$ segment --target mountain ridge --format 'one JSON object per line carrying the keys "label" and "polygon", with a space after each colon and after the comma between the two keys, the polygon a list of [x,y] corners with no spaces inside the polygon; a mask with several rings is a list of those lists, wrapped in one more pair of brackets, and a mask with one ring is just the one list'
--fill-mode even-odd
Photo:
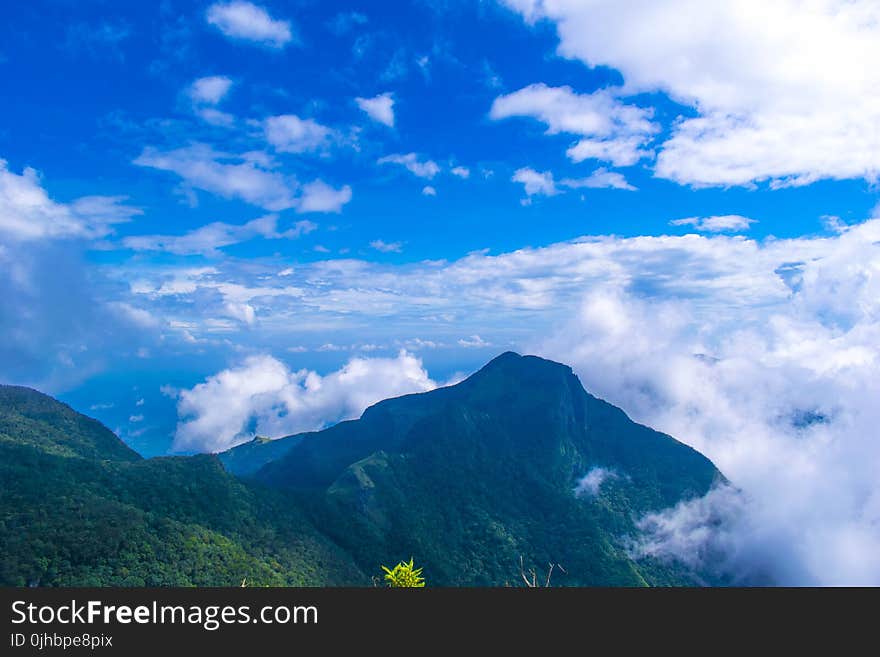
{"label": "mountain ridge", "polygon": [[556,583],[563,585],[644,586],[707,583],[680,565],[633,558],[625,546],[639,535],[634,519],[707,492],[725,478],[707,458],[671,437],[634,422],[620,409],[589,394],[568,365],[506,351],[459,384],[381,401],[365,410],[359,419],[273,441],[258,438],[219,455],[141,458],[101,424],[46,396],[27,388],[0,386],[0,471],[5,485],[0,492],[0,583],[19,585],[238,585],[243,578],[255,585],[363,585],[379,566],[414,556],[433,585],[503,585],[516,581],[520,558],[538,567],[549,562],[564,564]]}

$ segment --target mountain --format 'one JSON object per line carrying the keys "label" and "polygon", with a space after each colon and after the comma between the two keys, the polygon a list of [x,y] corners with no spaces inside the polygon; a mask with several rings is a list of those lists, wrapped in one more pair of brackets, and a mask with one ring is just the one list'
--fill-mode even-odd
{"label": "mountain", "polygon": [[284,493],[252,488],[226,472],[215,455],[142,459],[103,425],[40,393],[27,388],[0,385],[0,585],[121,586],[160,586],[171,585],[238,586],[245,578],[254,585],[320,585],[363,584],[369,581],[347,554],[315,528]]}
{"label": "mountain", "polygon": [[707,582],[674,565],[630,558],[625,545],[636,536],[636,518],[704,493],[724,478],[708,459],[673,438],[631,421],[623,411],[587,393],[569,367],[535,357],[504,353],[459,385],[378,402],[359,418],[319,431],[273,440],[259,438],[219,455],[143,459],[101,424],[34,390],[0,385],[0,585],[161,586],[170,585],[237,586],[244,578],[253,585],[368,585],[381,566],[414,557],[431,585],[517,585],[521,561],[541,572],[551,562],[564,567],[554,571],[554,585],[682,585]]}
{"label": "mountain", "polygon": [[16,443],[29,445],[41,451],[60,456],[76,456],[87,459],[133,462],[142,459],[139,455],[123,443],[117,436],[98,421],[80,414],[68,406],[36,391],[25,387],[0,385],[0,440],[12,440]]}
{"label": "mountain", "polygon": [[[315,524],[352,554],[362,570],[415,555],[434,585],[500,585],[519,577],[518,556],[539,567],[551,562],[564,565],[558,583],[576,585],[693,584],[690,574],[664,564],[630,559],[624,547],[627,538],[635,535],[634,518],[704,493],[724,478],[707,458],[671,437],[631,421],[623,411],[587,393],[569,367],[543,359],[506,352],[478,372],[457,385],[380,402],[366,410],[360,419],[341,423],[322,431],[288,437],[278,444],[253,442],[220,456],[226,464],[248,461],[251,482],[295,493]],[[585,476],[580,495],[574,493]]]}

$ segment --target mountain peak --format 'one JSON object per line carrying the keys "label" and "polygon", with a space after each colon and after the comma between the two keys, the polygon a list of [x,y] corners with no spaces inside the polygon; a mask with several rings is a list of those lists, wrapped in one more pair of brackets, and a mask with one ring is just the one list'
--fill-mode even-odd
{"label": "mountain peak", "polygon": [[515,379],[544,372],[555,372],[561,374],[571,374],[572,370],[569,366],[534,355],[524,355],[511,351],[506,351],[491,360],[469,378],[478,378],[481,374],[496,373],[502,373]]}

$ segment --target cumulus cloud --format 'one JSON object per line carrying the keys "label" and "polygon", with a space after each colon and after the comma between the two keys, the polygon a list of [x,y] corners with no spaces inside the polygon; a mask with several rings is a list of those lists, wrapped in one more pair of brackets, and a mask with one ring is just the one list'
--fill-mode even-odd
{"label": "cumulus cloud", "polygon": [[228,76],[210,76],[197,79],[188,87],[187,91],[194,113],[207,123],[214,125],[228,127],[234,124],[236,118],[231,114],[220,110],[215,107],[225,98],[232,86],[233,82]]}
{"label": "cumulus cloud", "polygon": [[530,197],[536,195],[552,196],[559,193],[554,181],[553,175],[551,171],[539,172],[529,167],[524,167],[515,171],[510,181],[523,184],[525,193]]}
{"label": "cumulus cloud", "polygon": [[233,83],[230,77],[224,76],[207,76],[195,80],[191,85],[189,89],[189,95],[193,102],[201,104],[215,105],[225,98],[231,88]]}
{"label": "cumulus cloud", "polygon": [[643,147],[660,128],[651,119],[653,110],[622,102],[613,90],[605,89],[588,94],[577,94],[569,86],[551,87],[543,83],[536,83],[495,99],[490,110],[490,119],[499,120],[514,117],[530,117],[547,124],[547,135],[562,133],[580,135],[581,139],[567,150],[568,157],[577,163],[589,159],[607,160],[617,166],[631,165],[651,154]]}
{"label": "cumulus cloud", "polygon": [[449,172],[456,176],[463,179],[468,179],[471,173],[469,168],[462,166],[455,166]]}
{"label": "cumulus cloud", "polygon": [[212,4],[205,13],[207,22],[217,28],[225,35],[231,38],[255,43],[276,49],[281,49],[295,39],[290,21],[272,18],[265,9],[252,3],[241,0],[235,0],[231,2],[220,2]]}
{"label": "cumulus cloud", "polygon": [[339,370],[323,375],[305,369],[293,371],[284,363],[268,355],[248,357],[241,365],[221,371],[191,389],[179,391],[178,410],[179,418],[174,441],[174,450],[215,452],[230,448],[259,434],[275,437],[322,428],[332,423],[357,417],[369,406],[385,398],[434,389],[437,384],[429,378],[421,360],[402,350],[395,358],[353,358]]}
{"label": "cumulus cloud", "polygon": [[237,225],[220,222],[213,222],[181,235],[142,235],[125,237],[122,241],[124,247],[139,251],[161,251],[181,255],[201,254],[206,255],[219,255],[219,249],[258,237],[269,239],[295,239],[316,229],[316,225],[309,221],[301,221],[286,230],[278,231],[278,215],[271,214],[250,221],[241,225]]}
{"label": "cumulus cloud", "polygon": [[395,119],[394,108],[394,100],[393,96],[389,91],[370,98],[359,97],[355,99],[358,107],[368,115],[372,120],[390,127],[394,127]]}
{"label": "cumulus cloud", "polygon": [[318,150],[325,146],[334,133],[331,129],[311,119],[302,119],[295,115],[280,115],[267,118],[264,122],[264,128],[267,141],[279,152],[300,153]]}
{"label": "cumulus cloud", "polygon": [[575,179],[571,178],[566,178],[560,181],[560,185],[573,189],[586,188],[590,188],[599,189],[604,188],[617,189],[631,191],[636,191],[637,188],[627,182],[626,178],[618,172],[610,171],[605,168],[601,167],[594,171],[587,177]]}
{"label": "cumulus cloud", "polygon": [[423,187],[422,192],[423,195],[428,196],[436,196],[437,194],[436,188],[432,186],[428,185],[428,186]]}
{"label": "cumulus cloud", "polygon": [[670,225],[677,226],[691,226],[696,230],[702,232],[740,232],[747,231],[756,220],[739,215],[717,215],[719,216],[699,217],[690,217],[669,221]]}
{"label": "cumulus cloud", "polygon": [[[673,123],[671,136],[659,147],[656,175],[682,183],[696,185],[747,185],[768,179],[773,186],[806,184],[822,178],[876,180],[880,169],[880,69],[864,65],[880,59],[880,7],[872,0],[802,2],[795,0],[763,3],[741,0],[719,3],[695,3],[688,0],[641,0],[624,4],[607,0],[584,2],[574,0],[504,0],[529,22],[545,19],[556,25],[560,54],[592,66],[608,66],[621,72],[625,83],[619,93],[631,96],[644,92],[664,92],[676,102],[690,106],[696,113]],[[545,88],[525,94],[516,107],[501,114],[531,115],[547,122],[552,130],[562,130]],[[571,156],[595,156],[595,143]]]}
{"label": "cumulus cloud", "polygon": [[474,334],[467,338],[462,338],[457,341],[457,345],[467,348],[486,348],[492,346],[491,343],[483,339],[478,335]]}
{"label": "cumulus cloud", "polygon": [[407,154],[392,154],[381,158],[376,162],[380,165],[390,163],[404,166],[409,172],[418,177],[427,179],[431,179],[439,173],[440,167],[432,160],[420,160],[417,154],[412,152]]}
{"label": "cumulus cloud", "polygon": [[0,232],[10,239],[25,241],[55,238],[93,238],[105,236],[113,231],[113,225],[130,221],[132,217],[142,214],[142,210],[123,204],[127,197],[115,196],[88,196],[77,199],[71,203],[61,203],[54,201],[43,187],[38,172],[30,167],[24,169],[20,175],[9,169],[6,161],[0,158]]}
{"label": "cumulus cloud", "polygon": [[349,185],[345,185],[340,188],[335,188],[320,180],[316,180],[304,185],[295,203],[296,213],[340,213],[344,205],[351,201],[353,191]]}

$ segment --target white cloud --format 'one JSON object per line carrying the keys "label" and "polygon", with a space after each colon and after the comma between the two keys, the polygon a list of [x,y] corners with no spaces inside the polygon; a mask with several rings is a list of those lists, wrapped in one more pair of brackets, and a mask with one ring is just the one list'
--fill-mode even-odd
{"label": "white cloud", "polygon": [[194,110],[197,115],[208,124],[217,126],[228,127],[232,126],[235,122],[235,116],[230,113],[222,111],[212,107],[195,107]]}
{"label": "white cloud", "polygon": [[230,77],[224,76],[209,76],[196,79],[191,85],[189,89],[189,95],[193,102],[199,104],[215,105],[225,98],[231,88],[233,83]]}
{"label": "white cloud", "polygon": [[[648,554],[674,556],[709,570],[716,566],[742,582],[771,581],[787,585],[880,584],[880,493],[875,472],[880,462],[880,446],[873,438],[878,420],[880,313],[878,286],[880,221],[873,220],[831,238],[768,241],[755,250],[756,242],[735,238],[693,236],[681,255],[703,243],[721,247],[714,255],[729,263],[729,281],[704,273],[673,296],[631,281],[634,262],[617,281],[593,287],[572,320],[534,350],[572,364],[588,390],[626,409],[633,418],[677,437],[708,455],[743,493],[727,490],[645,519],[646,541],[642,547]],[[775,293],[770,272],[781,285]]]}
{"label": "white cloud", "polygon": [[621,72],[624,80],[623,95],[660,91],[697,112],[672,124],[672,136],[660,146],[656,175],[689,185],[747,185],[767,179],[774,186],[807,184],[821,178],[877,180],[880,162],[880,68],[864,64],[880,60],[880,6],[872,0],[854,0],[850,2],[782,0],[770,3],[745,0],[697,3],[687,0],[640,0],[633,2],[558,0],[550,1],[504,0],[530,22],[546,18],[556,24],[560,55],[594,66],[608,66]]}
{"label": "white cloud", "polygon": [[524,190],[529,198],[525,199],[524,204],[528,204],[530,197],[537,195],[553,196],[562,193],[564,188],[572,189],[593,188],[609,188],[633,191],[637,189],[628,183],[621,173],[609,171],[604,168],[598,168],[590,175],[584,178],[565,178],[561,180],[557,184],[551,171],[539,172],[529,167],[525,167],[516,170],[511,180],[524,185]]}
{"label": "white cloud", "polygon": [[395,122],[395,116],[393,107],[395,102],[393,96],[389,91],[371,98],[367,98],[359,97],[355,99],[358,106],[363,111],[372,119],[389,127],[393,127]]}
{"label": "white cloud", "polygon": [[241,365],[215,374],[193,388],[179,392],[178,410],[179,420],[175,436],[174,450],[219,452],[260,434],[273,437],[322,428],[337,421],[358,417],[367,407],[385,398],[430,390],[436,387],[418,358],[402,350],[396,358],[353,358],[341,369],[323,376],[308,370],[292,371],[282,362],[268,355],[248,357]]}
{"label": "white cloud", "polygon": [[298,213],[316,212],[337,213],[352,199],[352,189],[348,184],[336,189],[319,179],[300,185],[294,178],[285,176],[276,170],[277,163],[263,151],[254,151],[238,155],[219,152],[204,144],[196,144],[166,152],[148,146],[133,163],[172,172],[180,176],[189,187],[205,190],[225,198],[238,198],[256,206],[272,211],[294,208]]}
{"label": "white cloud", "polygon": [[231,302],[226,304],[224,308],[226,316],[230,317],[240,322],[245,325],[253,325],[256,319],[256,309],[251,305],[247,303],[235,303]]}
{"label": "white cloud", "polygon": [[225,98],[231,88],[233,83],[232,79],[226,76],[210,76],[197,79],[188,87],[187,91],[194,113],[206,122],[212,125],[227,127],[232,126],[235,122],[235,118],[232,114],[218,110],[216,106]]}
{"label": "white cloud", "polygon": [[231,2],[219,2],[211,5],[206,12],[206,20],[228,37],[258,43],[271,48],[280,49],[284,47],[294,39],[291,23],[286,20],[273,19],[265,9],[252,3],[241,0],[235,0]]}
{"label": "white cloud", "polygon": [[585,188],[608,188],[632,191],[636,191],[637,188],[627,182],[626,178],[618,172],[609,171],[605,168],[598,168],[587,177],[578,179],[566,178],[560,181],[560,185],[574,189]]}
{"label": "white cloud", "polygon": [[370,242],[370,247],[378,251],[385,253],[400,253],[403,246],[401,242],[394,242],[388,243],[378,239]]}
{"label": "white cloud", "polygon": [[115,224],[127,222],[143,212],[139,209],[124,205],[126,197],[116,196],[92,196],[82,197],[68,204],[57,202],[51,199],[41,183],[38,172],[31,168],[25,168],[20,176],[9,169],[6,160],[0,159],[0,232],[10,238],[25,241],[52,238],[98,238],[111,233]]}
{"label": "white cloud", "polygon": [[319,179],[303,185],[300,196],[296,199],[295,208],[298,213],[340,213],[342,209],[352,198],[352,189],[348,184],[340,188],[334,188]]}
{"label": "white cloud", "polygon": [[182,255],[198,254],[211,255],[218,255],[220,248],[239,243],[258,237],[269,239],[293,239],[315,230],[317,226],[309,221],[300,221],[287,230],[278,231],[278,215],[271,214],[250,221],[241,225],[235,225],[222,222],[214,222],[200,227],[182,235],[142,235],[125,237],[122,241],[124,247],[135,250],[160,251]]}
{"label": "white cloud", "polygon": [[492,346],[491,343],[484,340],[478,335],[474,334],[467,338],[462,338],[457,341],[457,345],[467,348],[486,348]]}
{"label": "white cloud", "polygon": [[528,196],[539,195],[553,196],[559,193],[554,182],[553,175],[551,171],[540,172],[528,167],[524,167],[515,171],[511,179],[513,182],[517,182],[524,185],[524,190]]}
{"label": "white cloud", "polygon": [[416,153],[412,153],[405,154],[392,154],[381,158],[376,162],[379,164],[393,163],[403,166],[414,175],[421,178],[431,179],[439,173],[440,169],[438,165],[432,160],[421,161]]}
{"label": "white cloud", "polygon": [[301,153],[318,150],[325,146],[334,133],[332,129],[318,123],[312,119],[302,119],[294,115],[280,115],[267,118],[264,122],[265,135],[269,143],[280,152]]}
{"label": "white cloud", "polygon": [[274,165],[264,153],[254,152],[237,155],[219,152],[204,144],[195,144],[170,151],[163,152],[148,146],[134,162],[135,164],[175,173],[189,185],[218,195],[225,198],[238,198],[252,204],[274,212],[295,206],[293,190],[296,184],[273,169]]}
{"label": "white cloud", "polygon": [[422,194],[426,196],[435,196],[438,194],[437,193],[436,189],[432,186],[425,186],[422,190]]}
{"label": "white cloud", "polygon": [[739,215],[717,215],[719,216],[699,217],[690,217],[669,221],[670,225],[677,226],[691,226],[696,230],[702,232],[742,232],[747,231],[756,220]]}
{"label": "white cloud", "polygon": [[[107,307],[133,324],[146,329],[159,327],[161,323],[157,317],[148,311],[125,302],[118,301],[107,303]],[[142,401],[136,405],[142,405]]]}
{"label": "white cloud", "polygon": [[449,171],[454,175],[460,178],[465,179],[470,178],[470,169],[466,167],[462,166],[456,166]]}
{"label": "white cloud", "polygon": [[574,492],[576,497],[595,497],[599,494],[602,484],[611,479],[617,478],[617,474],[613,471],[603,467],[598,466],[594,466],[581,478],[577,482]]}
{"label": "white cloud", "polygon": [[514,117],[530,117],[547,124],[547,134],[567,133],[583,137],[566,151],[569,158],[578,163],[589,158],[609,161],[616,166],[632,165],[652,153],[642,148],[660,128],[651,120],[652,110],[625,103],[618,99],[613,90],[605,89],[588,94],[577,94],[569,86],[551,87],[543,83],[536,83],[495,99],[490,111],[490,119],[499,120]]}

